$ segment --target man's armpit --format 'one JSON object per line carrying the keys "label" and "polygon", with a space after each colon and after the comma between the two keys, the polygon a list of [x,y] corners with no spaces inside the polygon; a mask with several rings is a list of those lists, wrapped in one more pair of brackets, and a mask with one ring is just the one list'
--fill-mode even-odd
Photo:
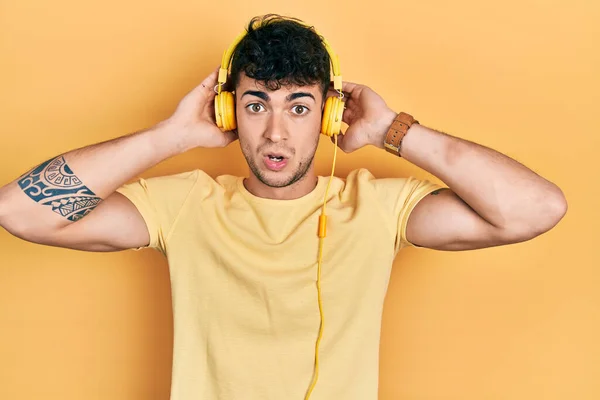
{"label": "man's armpit", "polygon": [[449,190],[449,188],[439,188],[441,189],[434,190],[434,191],[429,194],[433,196],[439,195],[442,191],[447,190]]}

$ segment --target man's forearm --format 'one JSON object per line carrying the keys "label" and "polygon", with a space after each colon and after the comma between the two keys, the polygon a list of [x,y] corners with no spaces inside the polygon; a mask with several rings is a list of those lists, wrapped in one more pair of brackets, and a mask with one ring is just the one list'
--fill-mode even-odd
{"label": "man's forearm", "polygon": [[404,138],[401,147],[401,156],[410,162],[431,173],[446,183],[454,192],[483,218],[491,224],[499,228],[517,231],[532,229],[544,231],[551,228],[566,210],[566,202],[560,189],[555,185],[516,161],[496,151],[480,145],[430,129],[414,123]]}
{"label": "man's forearm", "polygon": [[85,216],[95,208],[101,200],[113,193],[118,187],[147,169],[165,159],[185,151],[194,146],[189,141],[171,132],[168,124],[162,123],[153,128],[105,142],[74,150],[50,159],[36,167],[16,180],[0,189],[0,224],[11,231],[34,224],[42,229],[51,229],[64,226]]}
{"label": "man's forearm", "polygon": [[126,182],[142,172],[164,160],[188,150],[192,146],[170,130],[169,125],[161,123],[151,128],[112,140],[69,152],[63,155],[67,165],[85,185],[100,197],[105,198]]}

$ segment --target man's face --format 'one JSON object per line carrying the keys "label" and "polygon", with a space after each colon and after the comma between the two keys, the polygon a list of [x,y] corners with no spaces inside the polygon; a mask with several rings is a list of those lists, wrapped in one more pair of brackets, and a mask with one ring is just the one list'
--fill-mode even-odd
{"label": "man's face", "polygon": [[241,149],[252,172],[261,182],[270,187],[285,187],[299,181],[311,171],[320,133],[323,98],[321,88],[318,84],[310,86],[284,86],[275,91],[270,91],[260,83],[242,73],[236,91],[236,110],[238,133]]}

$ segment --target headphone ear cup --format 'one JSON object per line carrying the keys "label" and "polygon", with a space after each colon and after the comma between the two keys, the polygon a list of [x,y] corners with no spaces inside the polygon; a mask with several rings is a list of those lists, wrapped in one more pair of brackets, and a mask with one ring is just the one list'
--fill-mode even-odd
{"label": "headphone ear cup", "polygon": [[234,96],[232,92],[222,92],[224,96],[222,100],[222,104],[224,129],[228,131],[235,129],[237,125],[236,123],[235,108],[235,103]]}
{"label": "headphone ear cup", "polygon": [[337,97],[333,99],[335,103],[333,108],[334,110],[331,122],[331,135],[337,135],[341,133],[342,120],[343,116],[344,108],[344,101]]}
{"label": "headphone ear cup", "polygon": [[332,136],[330,132],[331,130],[331,117],[333,114],[334,100],[336,99],[333,97],[328,97],[326,100],[322,117],[321,132],[324,135],[328,136]]}
{"label": "headphone ear cup", "polygon": [[233,93],[225,91],[215,96],[215,116],[216,122],[218,127],[224,129],[222,130],[229,131],[235,129],[237,125],[235,115],[235,103]]}
{"label": "headphone ear cup", "polygon": [[214,101],[215,117],[215,121],[218,127],[221,128],[223,127],[222,116],[222,111],[220,106],[222,93],[216,95]]}
{"label": "headphone ear cup", "polygon": [[328,97],[326,101],[323,113],[322,120],[321,133],[327,136],[331,136],[339,134],[341,131],[341,127],[344,108],[344,102],[340,98],[336,97]]}

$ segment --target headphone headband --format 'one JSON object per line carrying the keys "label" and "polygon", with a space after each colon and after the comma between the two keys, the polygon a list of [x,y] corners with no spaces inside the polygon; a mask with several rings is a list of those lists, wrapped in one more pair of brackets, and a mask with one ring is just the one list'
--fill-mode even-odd
{"label": "headphone headband", "polygon": [[[342,78],[337,55],[333,51],[328,41],[322,36],[312,27],[301,21],[295,19],[282,17],[277,17],[285,20],[292,21],[311,29],[318,35],[321,37],[324,46],[330,57],[334,78],[334,89],[341,94],[342,90]],[[221,87],[226,82],[230,63],[236,47],[247,34],[248,32],[244,31],[235,38],[233,42],[225,51],[222,58],[221,65],[218,76],[218,93],[221,93]],[[260,22],[256,21],[252,28],[258,29],[273,18],[267,18]]]}

